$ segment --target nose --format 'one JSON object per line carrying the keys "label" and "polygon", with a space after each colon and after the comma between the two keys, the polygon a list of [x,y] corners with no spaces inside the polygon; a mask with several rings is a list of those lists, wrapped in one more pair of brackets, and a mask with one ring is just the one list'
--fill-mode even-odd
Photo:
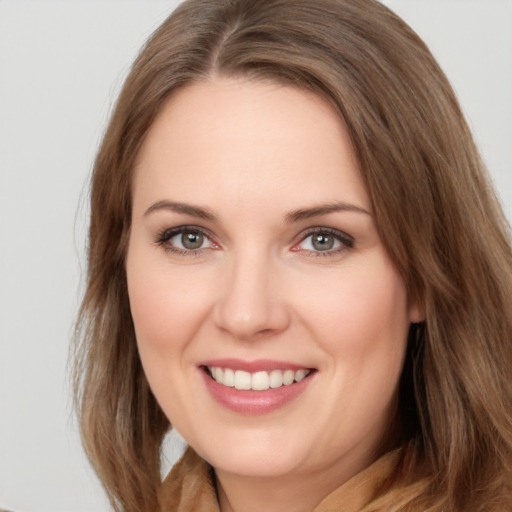
{"label": "nose", "polygon": [[289,326],[290,317],[284,294],[284,289],[279,269],[277,264],[272,264],[271,259],[254,255],[241,257],[236,261],[232,262],[230,267],[224,275],[223,283],[219,298],[215,306],[214,318],[217,327],[237,339],[247,341],[261,337],[274,335],[283,331]]}

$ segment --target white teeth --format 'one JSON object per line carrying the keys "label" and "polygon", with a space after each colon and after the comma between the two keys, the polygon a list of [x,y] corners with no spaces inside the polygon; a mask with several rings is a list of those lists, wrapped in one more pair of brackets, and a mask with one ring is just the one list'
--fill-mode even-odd
{"label": "white teeth", "polygon": [[255,372],[252,376],[251,387],[254,390],[265,390],[269,389],[269,374],[265,371]]}
{"label": "white teeth", "polygon": [[308,370],[300,369],[302,370],[298,370],[295,374],[295,381],[298,382],[299,382],[305,378],[308,372],[306,371]]}
{"label": "white teeth", "polygon": [[285,385],[289,385],[293,383],[295,376],[295,372],[292,370],[286,370],[283,375],[283,384]]}
{"label": "white teeth", "polygon": [[273,370],[270,374],[269,380],[269,384],[271,388],[277,388],[282,386],[283,384],[283,372],[280,370]]}
{"label": "white teeth", "polygon": [[213,370],[213,375],[214,379],[218,382],[222,382],[223,380],[223,369],[219,367],[214,367]]}
{"label": "white teeth", "polygon": [[251,390],[251,374],[248,372],[237,370],[234,375],[234,387],[238,390]]}
{"label": "white teeth", "polygon": [[[223,380],[221,381],[225,386],[230,387],[234,387],[235,385],[235,379],[234,377],[235,373],[232,369],[228,368],[224,369]],[[216,378],[217,382],[219,382],[218,380],[217,380]]]}
{"label": "white teeth", "polygon": [[215,381],[227,387],[234,387],[238,390],[252,390],[263,391],[272,388],[277,388],[290,385],[295,382],[300,382],[312,371],[307,369],[293,370],[289,369],[285,370],[281,370],[277,369],[270,372],[264,371],[259,371],[252,374],[248,372],[240,370],[235,371],[229,368],[213,367],[208,367],[209,372]]}

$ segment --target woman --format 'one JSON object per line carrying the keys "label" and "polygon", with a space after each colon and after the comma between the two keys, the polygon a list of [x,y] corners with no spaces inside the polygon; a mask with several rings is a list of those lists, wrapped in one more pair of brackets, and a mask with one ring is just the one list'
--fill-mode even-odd
{"label": "woman", "polygon": [[[221,510],[470,511],[510,510],[512,445],[511,412],[512,257],[508,229],[451,88],[424,44],[398,17],[374,0],[234,0],[216,1],[194,0],[183,3],[147,42],[128,76],[97,156],[92,181],[88,282],[77,329],[76,391],[85,448],[117,511]],[[172,423],[191,447],[161,486],[159,456],[162,439]]]}

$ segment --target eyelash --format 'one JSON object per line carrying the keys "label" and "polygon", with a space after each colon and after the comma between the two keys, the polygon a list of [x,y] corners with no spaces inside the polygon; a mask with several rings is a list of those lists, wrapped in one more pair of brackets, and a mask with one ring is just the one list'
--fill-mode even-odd
{"label": "eyelash", "polygon": [[189,225],[164,230],[157,236],[157,244],[162,247],[167,252],[175,254],[179,256],[188,257],[200,256],[207,248],[189,249],[183,249],[172,245],[168,242],[174,237],[187,232],[200,234],[207,240],[209,240],[211,244],[216,245],[212,240],[213,238],[206,229],[195,226],[188,226]]}
{"label": "eyelash", "polygon": [[294,249],[297,245],[301,244],[310,237],[314,235],[330,235],[340,244],[339,248],[326,250],[324,251],[304,250],[308,256],[317,257],[330,257],[337,255],[354,247],[354,239],[348,234],[336,229],[324,227],[315,227],[307,230],[301,237],[300,241],[294,245],[293,250],[298,252],[301,249]]}
{"label": "eyelash", "polygon": [[[179,256],[190,257],[199,256],[210,247],[201,247],[197,249],[182,249],[168,243],[175,236],[188,232],[200,234],[215,247],[218,247],[209,231],[203,228],[195,226],[182,226],[163,230],[158,236],[156,241],[157,245],[163,247],[166,252],[170,252]],[[336,241],[340,243],[339,247],[323,251],[317,250],[303,250],[308,256],[315,257],[327,257],[335,255],[354,248],[354,239],[348,234],[336,229],[324,227],[309,228],[294,245],[291,251],[298,252],[302,251],[296,247],[303,243],[310,237],[314,235],[328,235],[333,237]]]}

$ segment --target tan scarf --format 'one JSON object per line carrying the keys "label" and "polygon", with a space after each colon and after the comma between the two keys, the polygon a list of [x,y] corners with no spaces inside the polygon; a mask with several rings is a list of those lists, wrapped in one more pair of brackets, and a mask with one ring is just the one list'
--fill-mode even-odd
{"label": "tan scarf", "polygon": [[[381,511],[392,512],[400,510],[418,496],[426,488],[427,480],[423,479],[399,487],[395,487],[382,494],[382,489],[389,477],[396,469],[402,457],[404,448],[400,448],[384,455],[368,467],[350,479],[332,492],[322,500],[312,512],[366,512]],[[159,500],[162,512],[220,512],[216,494],[213,471],[211,467],[189,447],[182,458],[173,468],[162,484],[159,494]],[[394,496],[390,505],[390,493]]]}

